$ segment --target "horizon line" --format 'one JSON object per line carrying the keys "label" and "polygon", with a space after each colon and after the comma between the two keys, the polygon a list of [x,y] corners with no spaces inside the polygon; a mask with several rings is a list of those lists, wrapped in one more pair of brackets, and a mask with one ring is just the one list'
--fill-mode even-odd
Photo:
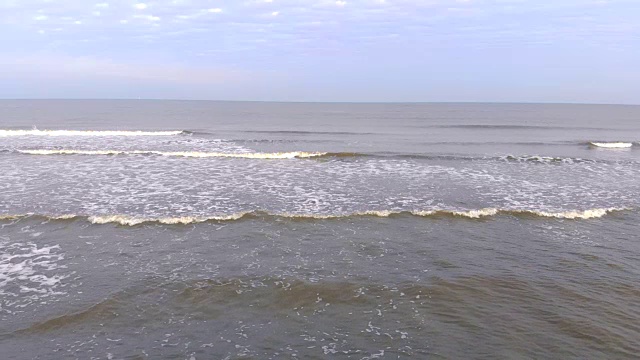
{"label": "horizon line", "polygon": [[630,103],[566,102],[539,102],[533,101],[529,102],[517,101],[334,101],[300,100],[243,100],[201,99],[158,98],[0,98],[0,101],[155,101],[190,102],[222,102],[245,103],[270,103],[293,104],[366,104],[372,105],[377,104],[484,104],[507,105],[589,105],[612,106],[640,106],[640,103]]}

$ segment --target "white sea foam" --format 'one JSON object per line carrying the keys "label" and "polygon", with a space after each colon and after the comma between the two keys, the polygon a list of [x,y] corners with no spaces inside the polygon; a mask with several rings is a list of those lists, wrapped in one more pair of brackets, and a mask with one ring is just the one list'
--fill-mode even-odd
{"label": "white sea foam", "polygon": [[70,275],[62,273],[65,266],[60,264],[65,257],[60,251],[60,245],[44,246],[33,243],[0,243],[0,314],[4,311],[11,313],[17,308],[23,308],[31,304],[41,302],[43,298],[64,294],[60,287],[63,287],[62,281]]}
{"label": "white sea foam", "polygon": [[53,216],[28,214],[22,215],[0,215],[0,220],[11,220],[34,216],[41,216],[51,220],[85,219],[94,224],[116,224],[128,226],[133,226],[148,223],[153,223],[169,225],[183,225],[201,223],[209,221],[234,221],[250,215],[260,216],[261,215],[294,219],[313,219],[322,220],[369,216],[378,217],[388,217],[397,215],[408,214],[421,217],[444,216],[464,217],[474,219],[497,216],[501,214],[517,216],[524,215],[549,218],[568,219],[574,220],[599,218],[614,212],[632,210],[628,208],[598,208],[583,210],[551,211],[520,209],[508,209],[484,208],[473,210],[449,210],[441,209],[405,211],[399,210],[372,210],[347,213],[316,213],[273,213],[261,211],[251,211],[229,214],[172,217],[149,217],[130,215],[107,215],[83,216],[74,214],[58,215]]}
{"label": "white sea foam", "polygon": [[122,151],[118,151],[104,150],[105,151],[97,150],[17,150],[17,152],[25,154],[34,155],[119,155],[123,153]]}
{"label": "white sea foam", "polygon": [[560,157],[538,156],[520,156],[508,155],[499,157],[500,160],[524,163],[530,162],[533,163],[544,163],[548,164],[555,163],[560,163],[569,164],[590,162],[594,162],[593,160],[589,160],[580,158],[566,158]]}
{"label": "white sea foam", "polygon": [[417,210],[411,211],[412,215],[425,217],[437,215],[450,215],[460,217],[465,217],[475,219],[486,217],[494,216],[500,213],[501,210],[494,208],[482,208],[484,209],[468,210],[444,210],[440,209],[436,210]]}
{"label": "white sea foam", "polygon": [[633,143],[627,142],[590,142],[590,145],[597,147],[604,148],[631,148],[633,145]]}
{"label": "white sea foam", "polygon": [[94,131],[90,130],[46,130],[33,129],[29,130],[0,130],[0,137],[25,136],[103,136],[168,136],[179,135],[185,132],[181,131],[141,131],[107,130]]}
{"label": "white sea foam", "polygon": [[520,211],[512,211],[515,213],[526,213],[537,216],[546,217],[550,217],[564,219],[585,219],[600,218],[612,212],[628,210],[624,208],[598,208],[594,209],[584,210],[582,211],[578,210],[559,212],[535,211],[528,210]]}
{"label": "white sea foam", "polygon": [[31,149],[27,150],[17,150],[18,153],[33,155],[154,155],[170,157],[208,158],[238,158],[261,159],[281,159],[306,158],[323,156],[327,154],[323,152],[303,152],[299,151],[291,152],[263,153],[232,153],[210,152],[172,152],[137,150],[130,151],[112,150],[85,150],[61,149],[57,150],[39,149]]}
{"label": "white sea foam", "polygon": [[326,214],[298,213],[245,212],[228,215],[205,216],[195,217],[170,217],[148,218],[118,215],[108,216],[92,216],[87,219],[94,224],[103,224],[114,223],[131,226],[147,223],[171,224],[190,224],[211,221],[228,221],[237,220],[249,215],[263,215],[295,219],[312,219],[323,220],[365,216],[382,217],[387,217],[404,214],[411,214],[416,216],[427,217],[440,215],[462,217],[476,219],[504,214],[518,215],[523,214],[542,217],[551,217],[561,219],[589,219],[602,217],[612,212],[630,210],[625,208],[601,208],[585,210],[577,210],[554,212],[531,210],[516,210],[488,208],[473,210],[417,210],[411,211],[373,210],[348,213]]}
{"label": "white sea foam", "polygon": [[66,220],[73,219],[79,217],[78,215],[74,214],[52,215],[38,215],[31,213],[27,213],[23,214],[0,214],[0,220],[16,220],[33,216],[41,216],[46,218],[50,220]]}
{"label": "white sea foam", "polygon": [[[613,212],[626,211],[631,210],[627,208],[597,208],[585,210],[575,210],[552,212],[548,211],[528,210],[519,210],[488,208],[483,209],[459,211],[461,210],[415,210],[410,212],[412,215],[425,217],[437,215],[449,215],[476,219],[484,217],[490,217],[502,214],[525,214],[542,217],[551,217],[561,219],[585,219],[600,218]],[[403,211],[367,211],[344,215],[347,216],[370,216],[387,217],[403,213]],[[343,216],[324,216],[324,218],[339,217]]]}
{"label": "white sea foam", "polygon": [[125,215],[89,216],[88,221],[94,224],[103,224],[114,223],[127,226],[133,226],[148,223],[156,223],[168,225],[184,225],[204,222],[209,221],[223,221],[238,220],[249,213],[237,213],[238,214],[202,217],[191,217],[187,216],[183,217],[141,217]]}
{"label": "white sea foam", "polygon": [[367,216],[386,217],[390,217],[390,216],[399,214],[401,212],[386,210],[369,210],[371,211],[367,211],[357,212],[346,216]]}
{"label": "white sea foam", "polygon": [[412,213],[410,214],[417,216],[422,216],[424,217],[431,216],[437,213],[437,211],[433,210],[415,210],[410,212]]}
{"label": "white sea foam", "polygon": [[54,220],[66,220],[73,219],[77,217],[79,217],[75,214],[66,214],[62,215],[55,216],[49,217]]}
{"label": "white sea foam", "polygon": [[483,209],[476,210],[460,211],[452,211],[451,214],[457,216],[467,217],[472,218],[478,218],[492,216],[499,214],[499,210],[494,208],[485,208]]}
{"label": "white sea foam", "polygon": [[267,213],[268,215],[286,218],[299,219],[317,219],[321,220],[328,219],[333,219],[351,217],[362,216],[389,217],[393,215],[397,215],[402,213],[402,211],[378,210],[370,210],[368,211],[362,211],[350,213],[323,214],[303,213]]}

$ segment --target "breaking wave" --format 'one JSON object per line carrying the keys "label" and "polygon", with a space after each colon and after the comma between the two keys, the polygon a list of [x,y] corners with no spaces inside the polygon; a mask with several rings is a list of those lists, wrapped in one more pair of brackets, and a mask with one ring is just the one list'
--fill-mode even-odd
{"label": "breaking wave", "polygon": [[374,154],[347,152],[309,152],[299,151],[264,153],[241,153],[182,151],[131,150],[90,150],[68,149],[21,149],[17,150],[0,150],[0,152],[16,153],[31,155],[110,155],[114,156],[149,155],[172,157],[203,158],[234,158],[267,159],[314,158],[322,157],[327,158],[377,158],[388,159],[392,158],[409,159],[455,161],[500,161],[518,163],[564,164],[595,163],[608,161],[566,157],[555,157],[531,155],[518,156],[510,155],[494,157],[479,157],[455,155],[437,155],[403,154],[386,153]]}
{"label": "breaking wave", "polygon": [[136,150],[132,151],[110,150],[50,150],[38,149],[36,150],[15,150],[19,153],[33,155],[154,155],[170,157],[210,158],[238,158],[261,159],[280,159],[303,158],[317,157],[329,155],[329,153],[321,152],[303,152],[299,151],[291,152],[265,153],[231,153],[209,152],[168,152],[158,151]]}
{"label": "breaking wave", "polygon": [[520,130],[524,129],[531,130],[607,130],[606,128],[586,127],[555,126],[545,125],[524,125],[502,124],[454,124],[452,125],[423,125],[419,127],[447,128],[452,129],[461,129],[484,130]]}
{"label": "breaking wave", "polygon": [[590,142],[589,145],[592,146],[602,148],[631,148],[634,144],[630,142]]}
{"label": "breaking wave", "polygon": [[520,156],[508,155],[497,158],[500,160],[511,162],[532,163],[545,163],[549,164],[558,163],[568,164],[585,163],[591,163],[598,162],[595,160],[585,159],[579,158],[561,157],[539,156]]}
{"label": "breaking wave", "polygon": [[296,131],[288,130],[249,130],[243,132],[247,133],[266,134],[300,135],[371,135],[375,133],[363,132],[354,132],[334,131],[336,132],[328,131],[304,131],[294,130]]}
{"label": "breaking wave", "polygon": [[32,129],[28,130],[0,130],[0,137],[25,136],[104,136],[172,136],[187,133],[181,130],[177,131],[138,131],[102,130],[98,131],[88,130],[47,130]]}
{"label": "breaking wave", "polygon": [[114,223],[122,225],[133,226],[145,223],[156,223],[168,225],[184,225],[212,221],[225,221],[238,220],[250,213],[237,213],[237,214],[203,217],[176,217],[154,218],[145,218],[122,215],[100,216],[91,216],[86,219],[93,224],[103,224]]}
{"label": "breaking wave", "polygon": [[328,214],[288,213],[275,213],[260,211],[252,211],[206,216],[158,217],[147,217],[131,215],[99,215],[87,216],[71,214],[53,216],[32,214],[14,215],[0,215],[0,220],[13,220],[31,217],[42,217],[48,220],[84,220],[94,224],[116,224],[126,226],[133,226],[150,223],[169,225],[184,225],[218,221],[232,221],[249,218],[270,217],[294,219],[325,220],[355,217],[386,217],[408,215],[422,217],[456,217],[472,219],[479,219],[501,215],[524,216],[576,220],[582,220],[600,218],[611,213],[632,210],[628,208],[599,208],[583,210],[574,210],[553,212],[551,211],[489,208],[470,210],[445,210],[441,209],[404,211],[388,210],[372,210],[348,213]]}

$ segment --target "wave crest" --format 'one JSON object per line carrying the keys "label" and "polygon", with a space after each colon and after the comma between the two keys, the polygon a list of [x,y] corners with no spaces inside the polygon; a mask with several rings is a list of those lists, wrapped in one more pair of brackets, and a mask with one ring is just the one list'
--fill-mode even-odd
{"label": "wave crest", "polygon": [[576,210],[572,211],[558,212],[534,211],[512,211],[515,213],[527,214],[542,217],[549,217],[563,219],[585,219],[600,218],[612,212],[619,211],[623,211],[628,209],[616,208],[600,208],[596,209],[592,209],[581,211]]}
{"label": "wave crest", "polygon": [[32,150],[15,150],[19,153],[31,155],[154,155],[170,157],[207,158],[237,158],[260,159],[282,159],[303,158],[320,157],[329,154],[324,152],[304,152],[300,151],[288,152],[266,153],[231,153],[209,152],[171,152],[139,150],[130,151],[112,150],[58,150],[34,149]]}
{"label": "wave crest", "polygon": [[225,221],[238,220],[250,213],[238,213],[236,214],[206,217],[176,217],[154,218],[148,218],[124,215],[91,216],[86,219],[93,224],[103,224],[114,223],[127,226],[133,226],[145,223],[157,223],[167,225],[185,225],[210,221]]}
{"label": "wave crest", "polygon": [[49,220],[67,220],[84,219],[93,224],[116,224],[126,226],[133,226],[150,223],[169,225],[184,225],[216,221],[233,221],[249,217],[257,217],[261,216],[294,219],[325,220],[368,216],[385,218],[394,216],[409,215],[421,217],[461,217],[471,219],[477,219],[501,215],[522,216],[576,220],[582,220],[600,218],[611,213],[632,210],[628,208],[598,208],[583,210],[572,210],[555,212],[538,210],[484,208],[473,210],[445,210],[441,209],[405,211],[397,210],[371,210],[348,213],[326,214],[294,213],[273,213],[261,211],[253,211],[205,216],[157,217],[147,217],[131,215],[97,215],[87,216],[72,214],[50,216],[46,215],[27,214],[21,215],[0,215],[0,220],[13,220],[30,217],[43,217]]}
{"label": "wave crest", "polygon": [[606,148],[631,148],[634,144],[630,142],[591,142],[588,144],[595,147]]}
{"label": "wave crest", "polygon": [[526,155],[520,156],[508,155],[506,156],[502,156],[497,159],[508,162],[529,163],[554,164],[567,164],[588,163],[592,163],[597,162],[594,160],[578,158],[542,156],[534,155],[530,156]]}
{"label": "wave crest", "polygon": [[574,164],[608,162],[604,160],[598,160],[566,157],[557,157],[533,155],[509,155],[490,157],[479,157],[450,155],[393,154],[395,153],[374,154],[351,152],[314,152],[298,151],[265,153],[257,152],[215,152],[193,151],[170,151],[148,150],[117,150],[113,149],[97,150],[65,149],[28,149],[4,150],[0,149],[0,153],[16,153],[30,155],[61,155],[120,156],[150,155],[155,156],[195,158],[234,158],[267,159],[314,158],[362,158],[366,157],[387,159],[387,158],[466,161],[500,161],[518,163],[561,164],[569,165]]}
{"label": "wave crest", "polygon": [[149,131],[117,130],[46,130],[33,129],[29,130],[0,130],[0,137],[23,136],[171,136],[183,134],[185,132],[181,130],[171,131]]}

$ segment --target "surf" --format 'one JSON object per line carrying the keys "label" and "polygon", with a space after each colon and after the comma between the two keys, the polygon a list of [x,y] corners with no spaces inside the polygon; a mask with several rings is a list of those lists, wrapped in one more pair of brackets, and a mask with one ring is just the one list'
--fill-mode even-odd
{"label": "surf", "polygon": [[633,210],[629,208],[610,207],[612,208],[597,208],[582,210],[571,210],[551,211],[528,209],[501,209],[497,208],[465,209],[390,210],[368,210],[343,213],[295,213],[260,211],[249,211],[226,214],[198,215],[188,216],[145,216],[121,214],[93,215],[66,214],[58,215],[24,214],[12,214],[0,215],[0,220],[18,220],[28,218],[43,218],[48,221],[72,221],[81,220],[97,225],[113,224],[125,226],[134,226],[146,224],[175,225],[186,225],[210,222],[225,222],[251,218],[273,218],[297,220],[330,220],[345,219],[357,217],[370,217],[387,218],[406,215],[427,218],[464,218],[473,220],[503,216],[549,218],[569,220],[586,220],[600,218],[618,212]]}
{"label": "surf", "polygon": [[29,149],[1,150],[0,152],[15,153],[30,155],[72,155],[103,156],[107,155],[118,156],[151,155],[169,157],[204,158],[237,158],[262,159],[320,158],[333,158],[340,159],[357,158],[390,159],[440,160],[447,161],[494,161],[520,163],[559,164],[571,164],[607,162],[603,160],[594,160],[578,158],[570,158],[528,155],[519,156],[509,155],[494,157],[479,157],[456,155],[432,155],[410,154],[379,154],[348,152],[316,152],[298,151],[265,153],[257,152],[217,152],[183,151],[134,150],[92,150],[70,149]]}
{"label": "surf", "polygon": [[630,142],[590,142],[589,145],[593,147],[617,149],[630,148],[634,145]]}
{"label": "surf", "polygon": [[89,137],[93,136],[100,137],[108,137],[123,136],[127,137],[146,136],[174,136],[184,134],[187,132],[181,130],[163,131],[148,131],[126,130],[41,130],[36,128],[28,130],[0,130],[0,137],[31,136],[47,136],[51,137],[80,136]]}
{"label": "surf", "polygon": [[63,149],[58,150],[38,149],[30,150],[16,150],[18,153],[30,155],[151,155],[169,157],[204,158],[235,158],[258,159],[283,159],[304,158],[321,157],[329,154],[325,152],[305,152],[301,151],[268,153],[233,153],[211,152],[170,152],[146,150],[135,150],[131,151],[117,150],[75,150],[71,149],[67,150]]}

